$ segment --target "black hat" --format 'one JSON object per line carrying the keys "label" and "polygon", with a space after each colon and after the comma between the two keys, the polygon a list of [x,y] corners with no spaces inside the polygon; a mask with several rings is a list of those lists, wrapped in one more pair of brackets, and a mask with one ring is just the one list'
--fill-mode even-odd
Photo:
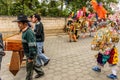
{"label": "black hat", "polygon": [[14,22],[30,22],[27,18],[27,16],[22,14],[23,15],[19,15],[17,18],[17,20],[12,21]]}

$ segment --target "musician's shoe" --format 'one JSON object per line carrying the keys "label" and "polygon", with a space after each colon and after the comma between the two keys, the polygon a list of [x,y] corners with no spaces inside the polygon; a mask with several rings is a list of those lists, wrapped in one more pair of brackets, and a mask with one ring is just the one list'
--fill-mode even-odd
{"label": "musician's shoe", "polygon": [[117,79],[117,76],[113,74],[109,74],[111,75],[107,75],[108,78],[113,79]]}
{"label": "musician's shoe", "polygon": [[34,77],[36,78],[39,78],[45,75],[44,74],[44,73],[40,74],[38,74]]}
{"label": "musician's shoe", "polygon": [[44,62],[44,66],[45,66],[49,63],[50,59],[48,59],[48,60],[45,64]]}
{"label": "musician's shoe", "polygon": [[92,70],[97,72],[101,72],[101,69],[97,66],[96,66],[92,68]]}

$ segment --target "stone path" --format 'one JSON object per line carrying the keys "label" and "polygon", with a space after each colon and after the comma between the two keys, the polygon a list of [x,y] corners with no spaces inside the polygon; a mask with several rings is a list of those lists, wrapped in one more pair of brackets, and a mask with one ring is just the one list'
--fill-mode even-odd
{"label": "stone path", "polygon": [[[45,53],[51,60],[49,64],[47,66],[43,67],[42,67],[45,73],[46,74],[42,77],[38,79],[33,79],[36,80],[111,80],[106,77],[107,74],[111,73],[110,68],[108,65],[107,63],[104,68],[103,68],[101,73],[97,73],[91,70],[93,69],[91,69],[95,64],[96,66],[96,60],[94,56],[97,52],[93,51],[91,51],[90,43],[92,39],[92,37],[90,37],[83,39],[79,39],[78,42],[68,42],[68,36],[66,35],[60,35],[58,36],[54,36],[46,37],[44,47],[45,45]],[[25,67],[22,67],[16,76],[14,76],[9,72],[8,63],[10,62],[11,54],[13,52],[8,51],[7,50],[6,55],[3,59],[2,66],[2,68],[0,72],[0,77],[1,75],[2,80],[25,80],[26,71]],[[118,78],[120,75],[120,64],[119,62],[118,67],[119,67],[118,71]],[[117,45],[120,53],[120,44]],[[36,74],[35,72],[34,75]]]}

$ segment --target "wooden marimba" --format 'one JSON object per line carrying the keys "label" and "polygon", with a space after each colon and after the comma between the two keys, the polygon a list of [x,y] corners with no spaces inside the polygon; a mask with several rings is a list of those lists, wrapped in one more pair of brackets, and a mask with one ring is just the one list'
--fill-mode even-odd
{"label": "wooden marimba", "polygon": [[5,43],[5,50],[8,51],[13,51],[12,54],[9,68],[9,71],[15,76],[20,69],[22,61],[24,56],[23,52],[22,47],[21,34],[17,34],[15,35],[5,39],[4,41]]}

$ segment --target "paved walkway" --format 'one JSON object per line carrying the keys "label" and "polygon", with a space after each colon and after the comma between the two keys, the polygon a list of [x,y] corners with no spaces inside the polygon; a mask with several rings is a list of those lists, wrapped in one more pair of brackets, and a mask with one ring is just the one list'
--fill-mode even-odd
{"label": "paved walkway", "polygon": [[[68,42],[68,36],[64,35],[60,35],[58,36],[51,36],[46,38],[45,43],[45,53],[51,60],[49,64],[47,66],[43,67],[44,72],[45,70],[45,75],[42,77],[38,79],[33,79],[36,80],[111,80],[106,77],[107,74],[111,73],[110,69],[108,65],[109,64],[106,64],[101,73],[97,73],[91,70],[91,69],[96,63],[94,56],[96,53],[95,51],[91,51],[90,47],[90,43],[92,39],[92,36],[90,39],[90,37],[83,39],[79,39],[78,42]],[[10,61],[11,56],[11,52],[7,52],[6,56],[3,58],[2,69],[0,75],[1,76],[3,80],[25,80],[26,71],[25,67],[22,67],[16,76],[14,76],[9,72],[8,68],[8,64]],[[119,69],[118,76],[120,76],[120,66],[119,66],[118,65]],[[118,44],[118,47],[120,47],[120,44]],[[120,48],[119,51],[120,53]],[[35,72],[34,75],[36,74]],[[119,64],[120,65],[120,62]]]}

